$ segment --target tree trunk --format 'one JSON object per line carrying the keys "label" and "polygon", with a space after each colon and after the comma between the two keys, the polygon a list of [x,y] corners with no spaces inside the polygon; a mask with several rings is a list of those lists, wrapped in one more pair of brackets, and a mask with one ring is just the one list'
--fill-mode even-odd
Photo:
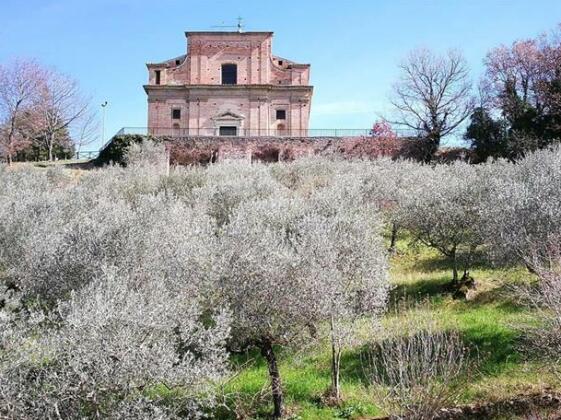
{"label": "tree trunk", "polygon": [[281,379],[271,341],[268,339],[262,339],[260,346],[261,354],[267,361],[269,373],[271,381],[271,387],[274,407],[273,418],[278,419],[282,418],[283,412],[283,397]]}
{"label": "tree trunk", "polygon": [[390,254],[394,254],[396,251],[396,245],[397,239],[398,227],[396,223],[392,223],[391,240],[390,244],[389,251]]}
{"label": "tree trunk", "polygon": [[332,353],[331,368],[331,395],[338,403],[341,399],[340,384],[340,371],[341,349],[337,340],[335,333],[335,326],[333,317],[332,315],[330,320],[331,340]]}
{"label": "tree trunk", "polygon": [[166,150],[166,176],[169,176],[170,174],[170,166],[171,154],[171,150],[167,149],[169,150]]}
{"label": "tree trunk", "polygon": [[458,284],[458,266],[457,255],[455,247],[454,248],[452,251],[453,269],[453,277],[452,281],[454,286],[457,286]]}
{"label": "tree trunk", "polygon": [[7,141],[8,147],[7,155],[8,165],[10,166],[12,165],[13,159],[12,155],[13,149],[13,144],[12,144],[14,136],[15,128],[15,120],[16,119],[12,118],[9,134],[8,132],[8,143]]}
{"label": "tree trunk", "polygon": [[438,150],[440,143],[440,133],[428,133],[427,137],[423,140],[425,144],[423,146],[423,160],[425,163],[429,163],[434,160],[435,155]]}
{"label": "tree trunk", "polygon": [[53,139],[50,135],[49,137],[48,144],[48,159],[49,161],[53,161]]}
{"label": "tree trunk", "polygon": [[526,262],[524,263],[529,273],[530,272],[532,274],[537,275],[537,273],[535,267],[530,264],[531,263]]}

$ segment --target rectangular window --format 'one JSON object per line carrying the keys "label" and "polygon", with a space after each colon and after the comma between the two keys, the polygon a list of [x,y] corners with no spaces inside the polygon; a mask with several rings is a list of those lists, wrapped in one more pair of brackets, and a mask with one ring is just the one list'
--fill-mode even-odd
{"label": "rectangular window", "polygon": [[235,126],[220,126],[219,129],[219,135],[222,136],[236,136],[237,134],[237,127]]}
{"label": "rectangular window", "polygon": [[155,70],[155,84],[158,85],[161,83],[161,71],[159,70]]}
{"label": "rectangular window", "polygon": [[277,111],[276,109],[276,119],[279,120],[286,120],[286,110],[282,109],[278,109]]}
{"label": "rectangular window", "polygon": [[237,84],[237,65],[235,64],[223,64],[222,67],[222,84],[225,85],[233,85]]}
{"label": "rectangular window", "polygon": [[181,119],[181,109],[172,109],[172,119],[176,120]]}

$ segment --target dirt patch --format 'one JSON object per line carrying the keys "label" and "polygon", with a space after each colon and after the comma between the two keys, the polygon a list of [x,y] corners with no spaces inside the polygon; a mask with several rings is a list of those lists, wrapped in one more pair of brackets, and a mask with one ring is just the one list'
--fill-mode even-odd
{"label": "dirt patch", "polygon": [[[522,416],[535,415],[544,411],[557,411],[561,406],[561,395],[557,393],[551,393],[546,392],[527,395],[520,395],[506,400],[462,406],[450,409],[444,409],[434,418],[439,420],[458,419],[476,419],[495,418],[501,416]],[[558,416],[553,418],[560,418]]]}
{"label": "dirt patch", "polygon": [[[436,420],[467,420],[522,417],[523,418],[534,418],[561,419],[561,394],[554,392],[543,392],[525,395],[520,395],[507,399],[494,402],[472,404],[443,409],[432,419]],[[369,420],[390,420],[394,417],[382,417],[372,418]],[[544,412],[548,414],[544,417]]]}

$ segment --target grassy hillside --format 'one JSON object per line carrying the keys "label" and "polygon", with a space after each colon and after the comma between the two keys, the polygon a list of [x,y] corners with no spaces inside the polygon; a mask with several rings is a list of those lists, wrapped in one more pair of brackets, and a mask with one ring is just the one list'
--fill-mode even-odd
{"label": "grassy hillside", "polygon": [[[399,253],[391,260],[391,281],[395,287],[392,298],[393,306],[383,320],[383,326],[389,334],[399,334],[403,324],[416,317],[429,317],[436,320],[443,329],[452,328],[459,330],[464,341],[469,348],[472,367],[462,378],[457,404],[500,401],[516,396],[559,387],[559,377],[553,372],[551,362],[526,350],[521,333],[539,325],[536,315],[531,310],[518,304],[512,285],[532,281],[531,275],[523,268],[496,269],[481,262],[471,273],[477,282],[477,291],[467,300],[455,300],[445,291],[451,275],[451,266],[432,250],[422,247],[412,248],[403,240],[399,245]],[[342,364],[342,382],[345,401],[341,407],[330,407],[322,397],[330,383],[330,354],[328,343],[308,347],[296,354],[285,348],[281,353],[281,372],[284,382],[288,411],[294,419],[361,418],[384,416],[383,394],[365,384],[362,353],[365,344],[373,334],[367,321],[357,333],[356,344],[345,353]],[[225,386],[226,404],[240,414],[265,418],[270,412],[267,368],[260,356],[256,353],[235,357],[234,362],[240,373]]]}

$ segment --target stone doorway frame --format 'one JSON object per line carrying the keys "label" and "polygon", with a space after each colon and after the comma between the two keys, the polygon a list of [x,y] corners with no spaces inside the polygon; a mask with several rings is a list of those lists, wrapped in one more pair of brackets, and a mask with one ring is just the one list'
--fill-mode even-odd
{"label": "stone doorway frame", "polygon": [[211,118],[213,122],[215,134],[217,137],[220,133],[220,127],[236,127],[236,136],[243,135],[244,123],[245,117],[234,113],[230,111],[227,111]]}

